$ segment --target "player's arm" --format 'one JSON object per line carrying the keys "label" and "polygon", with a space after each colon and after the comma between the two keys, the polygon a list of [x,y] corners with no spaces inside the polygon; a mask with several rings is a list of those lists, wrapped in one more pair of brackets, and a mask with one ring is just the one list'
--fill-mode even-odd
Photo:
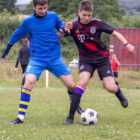
{"label": "player's arm", "polygon": [[128,42],[119,32],[115,31],[113,31],[111,35],[112,35],[118,39],[123,45],[123,46],[127,48],[127,49],[130,53],[134,54],[135,49],[134,46],[129,43]]}
{"label": "player's arm", "polygon": [[61,28],[57,33],[57,35],[60,41],[64,36],[64,32]]}
{"label": "player's arm", "polygon": [[120,66],[120,63],[117,58],[115,59],[118,66]]}
{"label": "player's arm", "polygon": [[18,56],[16,61],[15,68],[18,68],[18,66],[20,58],[20,52],[19,50]]}
{"label": "player's arm", "polygon": [[20,58],[20,53],[18,53],[18,55],[15,66],[14,70],[17,71],[18,71],[18,66]]}
{"label": "player's arm", "polygon": [[7,56],[10,50],[13,45],[13,44],[8,43],[6,47],[3,52],[1,57],[5,60],[7,59]]}
{"label": "player's arm", "polygon": [[11,36],[8,43],[1,56],[3,59],[7,59],[6,58],[9,52],[13,45],[17,42],[22,38],[27,35],[29,31],[28,26],[24,20],[22,23],[15,31]]}
{"label": "player's arm", "polygon": [[65,27],[63,23],[59,18],[57,14],[55,14],[56,19],[56,23],[55,27],[57,30],[57,35],[59,39],[59,40],[63,38],[64,34],[64,29]]}

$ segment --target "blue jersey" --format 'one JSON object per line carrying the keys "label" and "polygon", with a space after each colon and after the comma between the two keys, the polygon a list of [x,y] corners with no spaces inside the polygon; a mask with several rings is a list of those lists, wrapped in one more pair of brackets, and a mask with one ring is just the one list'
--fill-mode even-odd
{"label": "blue jersey", "polygon": [[58,14],[48,11],[44,17],[40,18],[35,15],[37,14],[33,14],[28,17],[29,18],[24,19],[20,26],[17,29],[12,35],[9,41],[10,44],[14,44],[15,43],[28,34],[30,35],[30,57],[35,60],[50,61],[60,58],[60,46],[58,37],[56,33],[56,30],[59,30],[64,28],[64,25],[57,15]]}

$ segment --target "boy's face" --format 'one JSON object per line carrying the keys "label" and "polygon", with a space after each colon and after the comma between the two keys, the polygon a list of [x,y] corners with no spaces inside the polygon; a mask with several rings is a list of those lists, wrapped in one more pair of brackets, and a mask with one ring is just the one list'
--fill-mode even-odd
{"label": "boy's face", "polygon": [[38,5],[34,6],[33,4],[33,9],[35,10],[37,15],[41,17],[45,16],[47,9],[47,4],[43,5]]}
{"label": "boy's face", "polygon": [[83,24],[87,24],[91,21],[92,15],[92,11],[88,11],[82,10],[83,11],[78,11],[78,14],[80,18],[80,22]]}

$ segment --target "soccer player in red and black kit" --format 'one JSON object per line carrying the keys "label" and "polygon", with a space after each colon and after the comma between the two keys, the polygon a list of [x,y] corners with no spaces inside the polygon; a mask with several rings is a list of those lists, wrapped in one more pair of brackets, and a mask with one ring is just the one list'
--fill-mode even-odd
{"label": "soccer player in red and black kit", "polygon": [[79,51],[79,78],[78,85],[75,87],[71,105],[68,117],[67,118],[63,123],[65,125],[72,124],[74,119],[74,115],[77,108],[80,102],[81,97],[85,90],[88,83],[88,82],[93,75],[95,70],[97,69],[100,79],[103,80],[104,85],[106,90],[114,94],[119,100],[122,106],[125,108],[128,106],[128,101],[127,99],[122,92],[118,85],[116,85],[114,81],[113,74],[110,61],[109,60],[109,52],[106,47],[104,43],[101,40],[101,33],[104,32],[108,34],[112,35],[118,39],[128,50],[129,52],[133,54],[134,52],[134,46],[128,43],[126,39],[118,32],[114,30],[114,28],[98,19],[92,19],[93,6],[92,2],[91,2],[87,0],[84,0],[80,2],[78,14],[79,16],[78,18],[70,22],[67,22],[65,26],[65,31],[66,31],[71,34],[76,44]]}

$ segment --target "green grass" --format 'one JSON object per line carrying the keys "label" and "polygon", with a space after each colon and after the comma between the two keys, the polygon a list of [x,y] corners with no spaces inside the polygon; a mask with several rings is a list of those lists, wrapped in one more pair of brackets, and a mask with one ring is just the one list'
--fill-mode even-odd
{"label": "green grass", "polygon": [[10,88],[5,88],[2,90],[0,90],[0,139],[3,140],[140,140],[140,97],[139,90],[135,89],[123,89],[123,90],[129,101],[129,107],[126,109],[122,108],[119,102],[115,96],[107,92],[101,88],[97,88],[87,89],[81,100],[81,106],[84,108],[91,108],[97,111],[99,117],[97,125],[85,126],[81,124],[80,118],[76,113],[74,124],[67,126],[62,125],[62,123],[66,118],[68,113],[69,107],[69,103],[68,96],[65,91],[65,88],[40,88],[38,87],[33,89],[31,96],[31,102],[25,118],[25,122],[20,125],[10,126],[6,125],[11,121],[16,118],[17,114],[19,98],[20,98],[20,93],[18,87]]}
{"label": "green grass", "polygon": [[[140,140],[140,93],[139,89],[140,85],[140,71],[127,71],[119,70],[119,84],[125,94],[128,98],[129,102],[129,107],[126,109],[122,108],[119,102],[114,95],[110,94],[106,91],[102,89],[102,81],[100,81],[96,71],[94,77],[90,81],[87,89],[81,100],[81,105],[84,109],[89,108],[95,109],[98,113],[99,117],[97,125],[89,126],[85,126],[81,124],[80,118],[76,113],[74,124],[67,126],[63,126],[62,123],[67,117],[69,108],[69,104],[68,95],[66,94],[66,90],[63,85],[58,78],[56,78],[51,74],[49,74],[49,87],[47,90],[45,87],[45,71],[42,75],[40,79],[36,84],[32,92],[31,97],[31,102],[25,118],[25,122],[21,125],[10,126],[6,125],[11,121],[16,118],[18,109],[18,105],[20,97],[20,92],[18,89],[21,83],[22,77],[21,70],[20,68],[18,72],[14,72],[14,63],[2,63],[0,66],[0,74],[1,72],[0,81],[0,140]],[[74,80],[76,84],[78,80],[78,69],[71,69]]]}
{"label": "green grass", "polygon": [[[14,68],[15,64],[13,63],[1,63],[0,68],[0,87],[15,87],[20,86],[22,79],[21,69],[19,66],[19,71],[17,72],[14,71]],[[125,88],[133,89],[140,88],[140,72],[138,71],[123,70],[119,70],[118,75],[119,73],[119,83],[120,87]],[[88,85],[88,89],[97,88],[102,88],[102,82],[99,78],[96,71],[95,72],[94,77],[90,79],[90,81]],[[49,87],[52,87],[57,88],[55,87],[63,88],[64,86],[60,80],[50,73],[49,74]],[[41,88],[45,87],[45,83],[46,79],[45,78],[45,71],[44,71],[41,76],[39,81],[37,82],[36,83],[35,87],[37,87]],[[78,79],[78,69],[70,69],[72,73],[75,83],[77,83]]]}

